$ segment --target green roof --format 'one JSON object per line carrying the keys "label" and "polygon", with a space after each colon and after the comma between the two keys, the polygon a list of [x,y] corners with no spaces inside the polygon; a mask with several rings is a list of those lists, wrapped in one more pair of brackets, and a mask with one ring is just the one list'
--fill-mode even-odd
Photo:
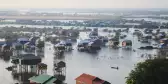
{"label": "green roof", "polygon": [[44,84],[53,84],[55,80],[56,81],[57,80],[54,76],[53,78],[45,82]]}
{"label": "green roof", "polygon": [[34,76],[28,79],[33,82],[40,83],[53,84],[53,81],[52,83],[46,83],[49,81],[50,82],[50,80],[54,80],[55,81],[56,79],[57,78],[54,79],[54,77],[49,75],[41,75],[37,76]]}

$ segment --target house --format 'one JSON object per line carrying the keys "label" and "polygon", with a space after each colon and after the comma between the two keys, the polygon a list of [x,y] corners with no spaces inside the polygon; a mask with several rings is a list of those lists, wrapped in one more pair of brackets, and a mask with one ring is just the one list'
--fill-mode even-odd
{"label": "house", "polygon": [[40,75],[38,76],[34,76],[28,79],[30,82],[30,84],[61,84],[61,81],[54,77],[49,75]]}
{"label": "house", "polygon": [[4,40],[0,40],[0,49],[5,43],[6,45],[6,41]]}
{"label": "house", "polygon": [[122,43],[122,47],[125,48],[131,48],[132,46],[132,41],[130,40],[124,40]]}
{"label": "house", "polygon": [[18,42],[22,44],[23,45],[28,42],[29,42],[29,39],[27,38],[18,38],[17,41]]}
{"label": "house", "polygon": [[37,56],[36,56],[33,54],[21,54],[18,56],[12,56],[11,59],[14,60],[19,60],[19,63],[22,65],[36,65],[40,63],[41,63],[41,57]]}
{"label": "house", "polygon": [[83,74],[76,78],[75,81],[76,79],[76,84],[112,84],[110,83],[95,76],[94,76],[87,74],[83,73]]}
{"label": "house", "polygon": [[108,44],[109,42],[109,46],[112,47],[118,47],[119,43],[119,40],[116,38],[110,38]]}

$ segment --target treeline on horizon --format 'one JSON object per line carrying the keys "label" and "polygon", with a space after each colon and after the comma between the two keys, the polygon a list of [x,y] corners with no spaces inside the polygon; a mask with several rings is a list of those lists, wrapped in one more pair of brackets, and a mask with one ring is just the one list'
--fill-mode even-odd
{"label": "treeline on horizon", "polygon": [[[138,21],[140,20],[130,20],[122,19],[118,19],[116,20],[89,20],[81,22],[79,21],[67,21],[69,22],[56,21],[52,20],[54,21],[41,20],[43,21],[26,20],[16,20],[16,22],[0,22],[0,24],[14,24],[29,25],[39,25],[54,26],[77,26],[92,27],[107,27],[122,28],[129,28],[134,26],[134,28],[153,28],[151,29],[160,28],[158,27],[163,28],[168,28],[168,23],[162,23],[162,24],[161,26],[159,22],[154,22],[142,20]],[[134,23],[138,23],[140,25],[134,25]],[[125,24],[127,23],[132,23],[130,24]]]}

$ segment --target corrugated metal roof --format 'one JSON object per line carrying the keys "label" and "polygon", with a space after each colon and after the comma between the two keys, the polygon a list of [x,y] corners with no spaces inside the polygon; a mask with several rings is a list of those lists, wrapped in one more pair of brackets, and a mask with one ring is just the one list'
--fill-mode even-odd
{"label": "corrugated metal roof", "polygon": [[87,74],[83,73],[83,74],[76,78],[75,80],[83,82],[87,84],[88,84],[96,78],[97,77]]}
{"label": "corrugated metal roof", "polygon": [[122,42],[131,43],[133,42],[130,40],[125,40]]}
{"label": "corrugated metal roof", "polygon": [[31,37],[30,39],[29,37],[29,41],[35,41],[40,38],[38,37]]}
{"label": "corrugated metal roof", "polygon": [[38,59],[42,59],[38,56],[33,55],[35,54],[23,54],[18,57],[21,59],[25,60]]}
{"label": "corrugated metal roof", "polygon": [[2,46],[3,45],[7,43],[4,41],[0,41],[0,45]]}
{"label": "corrugated metal roof", "polygon": [[28,42],[23,45],[30,45],[35,46],[36,43],[34,42]]}
{"label": "corrugated metal roof", "polygon": [[43,84],[53,84],[57,79],[53,77],[54,78],[52,78]]}
{"label": "corrugated metal roof", "polygon": [[86,39],[81,41],[77,44],[89,43],[91,39]]}
{"label": "corrugated metal roof", "polygon": [[[37,76],[34,76],[28,79],[31,81],[36,83],[40,83],[43,84],[44,83],[52,77],[53,76],[47,75],[41,75]],[[49,82],[50,82],[50,81],[49,80]],[[54,81],[53,80],[53,82],[54,82]],[[46,82],[46,84],[47,84],[47,83]],[[49,83],[48,82],[48,84],[49,84]],[[52,83],[51,82],[51,84],[52,84]]]}
{"label": "corrugated metal roof", "polygon": [[66,42],[64,43],[68,44],[72,44],[72,43],[71,39],[68,39],[64,41]]}
{"label": "corrugated metal roof", "polygon": [[29,41],[29,39],[27,38],[18,38],[18,41]]}
{"label": "corrugated metal roof", "polygon": [[61,43],[59,43],[53,46],[57,47],[65,47],[65,44]]}
{"label": "corrugated metal roof", "polygon": [[18,46],[23,45],[21,43],[17,42],[13,43],[14,46]]}

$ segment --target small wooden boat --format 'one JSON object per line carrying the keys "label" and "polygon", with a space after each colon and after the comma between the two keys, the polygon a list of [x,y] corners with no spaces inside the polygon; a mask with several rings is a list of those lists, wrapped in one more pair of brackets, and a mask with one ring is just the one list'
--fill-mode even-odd
{"label": "small wooden boat", "polygon": [[116,67],[110,67],[113,69],[117,69],[118,70],[120,68]]}

